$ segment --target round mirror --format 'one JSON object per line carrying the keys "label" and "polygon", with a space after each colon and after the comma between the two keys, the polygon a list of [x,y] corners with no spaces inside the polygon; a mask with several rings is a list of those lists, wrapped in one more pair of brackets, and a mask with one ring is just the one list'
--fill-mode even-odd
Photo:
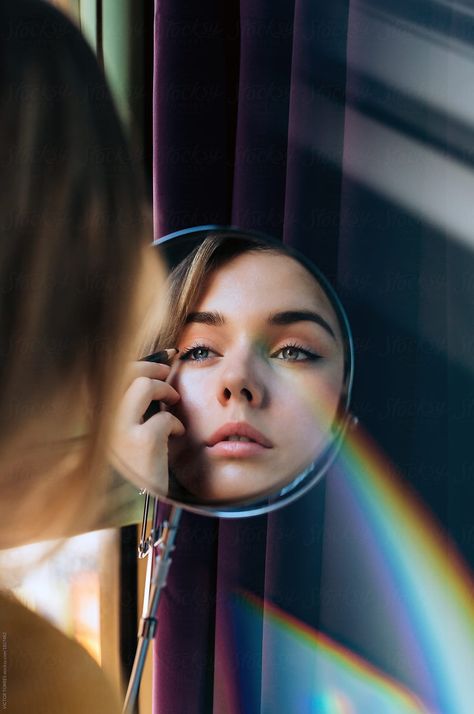
{"label": "round mirror", "polygon": [[173,233],[155,242],[169,264],[167,312],[164,325],[156,343],[156,350],[178,347],[168,380],[180,395],[180,402],[171,410],[187,428],[184,436],[169,439],[169,479],[158,492],[161,499],[197,513],[227,517],[243,517],[270,511],[295,499],[318,481],[334,459],[350,419],[349,406],[353,372],[353,347],[348,321],[336,293],[316,267],[298,253],[261,234],[227,227],[202,226]]}

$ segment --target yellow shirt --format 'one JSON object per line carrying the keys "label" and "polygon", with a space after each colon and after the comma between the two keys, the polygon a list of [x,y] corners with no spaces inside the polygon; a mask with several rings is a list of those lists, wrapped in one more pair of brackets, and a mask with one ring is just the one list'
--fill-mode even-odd
{"label": "yellow shirt", "polygon": [[29,610],[7,593],[0,593],[0,714],[4,711],[8,714],[119,714],[121,710],[119,698],[100,668],[84,649],[45,620]]}

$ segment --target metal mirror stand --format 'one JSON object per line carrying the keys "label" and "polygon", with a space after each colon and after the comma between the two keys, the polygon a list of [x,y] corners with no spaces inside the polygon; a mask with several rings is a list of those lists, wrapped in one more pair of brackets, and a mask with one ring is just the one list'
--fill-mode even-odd
{"label": "metal mirror stand", "polygon": [[[161,592],[165,586],[171,561],[170,555],[174,549],[174,544],[182,512],[180,507],[172,507],[168,520],[163,521],[158,528],[158,499],[146,492],[140,542],[138,550],[138,558],[148,558],[142,613],[138,634],[138,642],[131,675],[124,703],[123,714],[134,714],[146,658],[150,642],[154,638],[158,624],[157,613]],[[153,509],[150,534],[146,538],[146,530],[150,501]]]}

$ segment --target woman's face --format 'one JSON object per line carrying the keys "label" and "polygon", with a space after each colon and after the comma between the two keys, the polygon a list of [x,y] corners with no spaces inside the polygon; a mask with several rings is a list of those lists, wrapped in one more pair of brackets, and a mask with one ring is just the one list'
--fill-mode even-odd
{"label": "woman's face", "polygon": [[277,490],[290,481],[314,460],[327,442],[330,428],[335,416],[343,381],[344,351],[337,317],[323,290],[312,275],[293,258],[270,252],[246,252],[234,258],[211,275],[199,300],[190,315],[177,345],[180,351],[171,382],[180,394],[181,400],[173,410],[186,426],[186,436],[171,439],[170,462],[176,480],[199,501],[236,501],[248,499]]}

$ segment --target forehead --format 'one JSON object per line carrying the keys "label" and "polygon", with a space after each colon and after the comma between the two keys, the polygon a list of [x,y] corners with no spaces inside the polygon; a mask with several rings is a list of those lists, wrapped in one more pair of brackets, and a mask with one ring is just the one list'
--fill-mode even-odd
{"label": "forehead", "polygon": [[284,309],[305,309],[323,311],[327,316],[335,317],[334,310],[325,292],[314,276],[294,258],[282,254],[265,251],[249,251],[233,258],[215,270],[208,278],[195,309],[217,309],[224,311],[226,307],[245,311],[249,310],[269,313]]}

